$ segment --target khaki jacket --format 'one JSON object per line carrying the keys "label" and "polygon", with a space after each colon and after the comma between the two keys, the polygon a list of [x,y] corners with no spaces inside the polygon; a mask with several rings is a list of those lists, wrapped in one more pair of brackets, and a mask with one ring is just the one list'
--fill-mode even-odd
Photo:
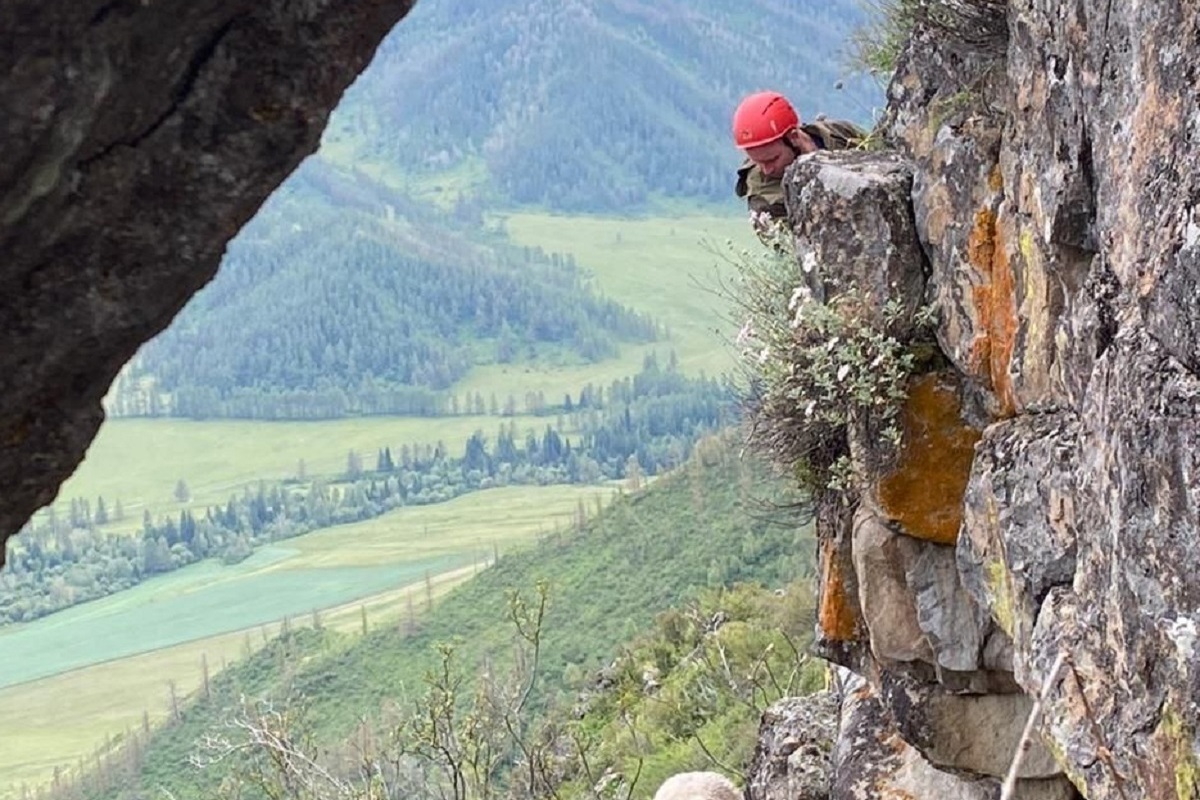
{"label": "khaki jacket", "polygon": [[[773,219],[780,219],[786,215],[781,177],[767,177],[751,160],[747,159],[737,171],[736,195],[746,199],[749,209],[756,218],[764,214]],[[810,136],[819,149],[838,150],[850,149],[859,145],[866,137],[866,133],[850,122],[842,121],[820,120],[800,126],[802,131]]]}

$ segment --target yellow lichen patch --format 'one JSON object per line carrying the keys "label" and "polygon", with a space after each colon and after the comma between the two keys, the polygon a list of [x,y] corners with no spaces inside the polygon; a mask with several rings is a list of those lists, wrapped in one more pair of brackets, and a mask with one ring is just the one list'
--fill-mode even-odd
{"label": "yellow lichen patch", "polygon": [[1036,258],[1035,246],[1032,232],[1028,230],[1023,230],[1019,236],[1019,248],[1023,259],[1027,262],[1031,262]]}
{"label": "yellow lichen patch", "polygon": [[990,612],[994,620],[1011,639],[1015,637],[1015,615],[1012,602],[1012,594],[1010,590],[1007,571],[1005,565],[998,561],[989,561],[984,568],[984,574],[988,593],[991,599],[990,606]]}
{"label": "yellow lichen patch", "polygon": [[896,469],[880,482],[878,494],[882,511],[891,519],[901,524],[905,532],[914,537],[943,544],[954,544],[962,519],[962,502],[974,455],[974,447],[980,436],[979,431],[965,424],[960,418],[960,404],[954,383],[945,374],[931,374],[919,378],[911,389],[902,411],[903,440]]}
{"label": "yellow lichen patch", "polygon": [[972,345],[969,365],[973,374],[986,380],[996,395],[1001,417],[1015,414],[1016,404],[1009,368],[1015,346],[1018,322],[1016,310],[1014,278],[1007,254],[1002,242],[996,213],[987,208],[976,212],[974,223],[968,239],[968,259],[985,282],[972,288],[972,298],[980,328]]}
{"label": "yellow lichen patch", "polygon": [[848,595],[841,562],[835,542],[827,540],[821,543],[821,565],[822,573],[819,614],[818,618],[821,634],[826,640],[836,642],[849,642],[854,640],[857,627],[857,613]]}
{"label": "yellow lichen patch", "polygon": [[1178,712],[1168,703],[1164,708],[1159,726],[1154,735],[1156,747],[1159,751],[1159,759],[1154,759],[1164,764],[1174,784],[1175,796],[1181,800],[1194,800],[1200,787],[1200,769],[1193,745],[1193,732]]}

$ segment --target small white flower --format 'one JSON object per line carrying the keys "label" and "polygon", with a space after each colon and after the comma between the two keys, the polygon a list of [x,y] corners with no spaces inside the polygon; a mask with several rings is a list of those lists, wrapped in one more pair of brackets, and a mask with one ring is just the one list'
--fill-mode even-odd
{"label": "small white flower", "polygon": [[793,311],[804,304],[808,303],[812,299],[811,291],[807,286],[801,285],[796,287],[792,294],[788,304],[789,311]]}
{"label": "small white flower", "polygon": [[770,356],[770,350],[769,346],[763,348],[760,352],[758,356],[758,364],[764,364]]}
{"label": "small white flower", "polygon": [[1185,616],[1180,616],[1169,624],[1166,634],[1175,645],[1182,659],[1186,662],[1192,660],[1195,653],[1195,648],[1198,637],[1197,627],[1194,621]]}
{"label": "small white flower", "polygon": [[747,320],[740,329],[735,342],[740,346],[745,344],[750,338],[754,336],[754,330],[751,321]]}
{"label": "small white flower", "polygon": [[850,364],[843,364],[838,370],[837,374],[837,378],[838,382],[843,381],[849,373],[851,369]]}
{"label": "small white flower", "polygon": [[801,267],[805,273],[811,273],[817,265],[817,258],[814,252],[808,251],[803,255]]}
{"label": "small white flower", "polygon": [[806,417],[811,417],[814,412],[815,408],[815,401],[810,401],[806,406],[804,412]]}

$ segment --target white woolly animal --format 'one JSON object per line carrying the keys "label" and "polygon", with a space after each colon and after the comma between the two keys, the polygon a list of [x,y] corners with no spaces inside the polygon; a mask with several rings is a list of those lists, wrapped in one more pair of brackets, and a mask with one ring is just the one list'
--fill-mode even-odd
{"label": "white woolly animal", "polygon": [[653,800],[742,800],[742,793],[723,775],[712,772],[691,772],[677,774],[666,780],[658,789]]}

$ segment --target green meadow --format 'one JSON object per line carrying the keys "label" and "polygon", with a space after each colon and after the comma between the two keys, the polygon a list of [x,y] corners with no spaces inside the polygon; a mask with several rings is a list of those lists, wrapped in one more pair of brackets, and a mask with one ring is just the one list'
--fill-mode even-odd
{"label": "green meadow", "polygon": [[729,304],[719,294],[720,282],[732,273],[718,251],[728,239],[745,246],[754,241],[750,227],[741,216],[699,215],[637,219],[516,213],[496,217],[513,243],[570,255],[591,274],[600,293],[650,315],[669,328],[671,338],[646,345],[624,347],[619,358],[592,365],[543,368],[527,365],[488,365],[476,369],[455,387],[461,391],[522,395],[525,391],[543,391],[550,400],[587,383],[604,385],[638,372],[646,355],[656,352],[662,364],[673,350],[682,368],[690,374],[722,375],[734,365],[730,342],[737,330],[726,318]]}
{"label": "green meadow", "polygon": [[438,505],[402,508],[372,520],[329,528],[264,548],[233,567],[207,562],[179,570],[108,598],[78,606],[34,622],[0,631],[0,718],[22,721],[0,733],[0,792],[48,780],[56,765],[72,765],[148,715],[151,721],[161,719],[170,709],[170,683],[182,697],[201,685],[203,659],[213,675],[222,664],[247,654],[276,632],[281,618],[309,625],[317,608],[323,625],[358,630],[364,607],[371,626],[390,624],[472,574],[496,554],[533,542],[540,534],[571,524],[582,508],[590,517],[617,492],[614,485],[511,487],[478,492]]}
{"label": "green meadow", "polygon": [[113,419],[104,422],[83,463],[62,487],[58,501],[60,512],[71,498],[82,497],[94,502],[102,495],[111,511],[119,498],[126,514],[125,527],[140,527],[142,512],[148,508],[156,518],[185,507],[173,497],[177,481],[184,480],[191,492],[191,508],[198,509],[224,502],[243,487],[296,477],[302,463],[307,476],[338,475],[346,470],[348,453],[353,450],[362,456],[365,468],[373,468],[378,450],[388,445],[397,457],[401,445],[445,443],[451,453],[460,454],[465,441],[478,429],[492,439],[502,422],[514,422],[519,430],[543,427],[554,418],[473,416],[414,418],[377,416],[323,421],[280,422],[243,420]]}
{"label": "green meadow", "polygon": [[209,562],[184,569],[101,600],[73,607],[25,626],[0,631],[0,648],[6,655],[0,670],[0,688],[86,666],[261,624],[364,597],[390,588],[420,581],[423,576],[459,567],[483,553],[416,559],[409,562],[368,567],[304,569],[286,565],[292,551],[282,547],[266,547],[233,569]]}
{"label": "green meadow", "polygon": [[243,562],[230,567],[211,560],[168,573],[111,596],[65,610],[27,624],[0,629],[0,650],[6,655],[0,666],[0,689],[97,663],[213,636],[341,604],[423,580],[426,576],[488,561],[494,550],[525,542],[571,520],[581,501],[586,513],[594,512],[596,502],[614,494],[614,486],[509,487],[477,492],[442,504],[403,508],[364,522],[332,527],[261,548]]}
{"label": "green meadow", "polygon": [[[564,366],[482,365],[454,387],[455,392],[522,399],[527,392],[543,392],[548,402],[559,402],[566,393],[577,394],[585,384],[605,385],[638,372],[646,355],[656,352],[663,363],[673,350],[682,368],[692,374],[722,375],[734,364],[729,344],[733,325],[725,320],[727,306],[716,290],[730,270],[712,250],[728,239],[745,244],[751,235],[745,220],[736,216],[702,215],[632,219],[522,213],[498,218],[514,243],[572,255],[591,274],[603,294],[652,315],[670,329],[670,339],[642,346],[625,346],[620,357],[599,363]],[[93,502],[102,495],[111,510],[118,498],[127,516],[121,528],[137,528],[146,508],[156,517],[181,510],[173,492],[180,478],[187,483],[194,509],[223,502],[246,486],[296,477],[301,464],[308,475],[334,475],[345,470],[349,450],[358,452],[369,469],[380,447],[444,442],[454,454],[477,429],[492,437],[501,422],[515,422],[519,431],[543,427],[554,418],[526,416],[507,418],[486,415],[433,418],[369,417],[336,420],[275,422],[242,420],[112,419],[103,424],[82,465],[60,490],[59,506],[77,496]]]}
{"label": "green meadow", "polygon": [[[0,689],[0,719],[21,721],[21,726],[0,730],[0,799],[20,797],[21,787],[43,785],[51,779],[55,769],[85,760],[132,728],[162,723],[172,713],[172,695],[187,703],[202,687],[206,670],[211,678],[229,664],[249,656],[280,632],[281,624],[277,622],[86,667],[6,689]],[[346,632],[361,632],[364,615],[371,630],[413,613],[419,620],[429,600],[435,600],[476,573],[474,567],[466,567],[342,606],[321,611],[318,617],[322,626]],[[297,617],[289,623],[293,628],[312,625],[314,615]]]}

